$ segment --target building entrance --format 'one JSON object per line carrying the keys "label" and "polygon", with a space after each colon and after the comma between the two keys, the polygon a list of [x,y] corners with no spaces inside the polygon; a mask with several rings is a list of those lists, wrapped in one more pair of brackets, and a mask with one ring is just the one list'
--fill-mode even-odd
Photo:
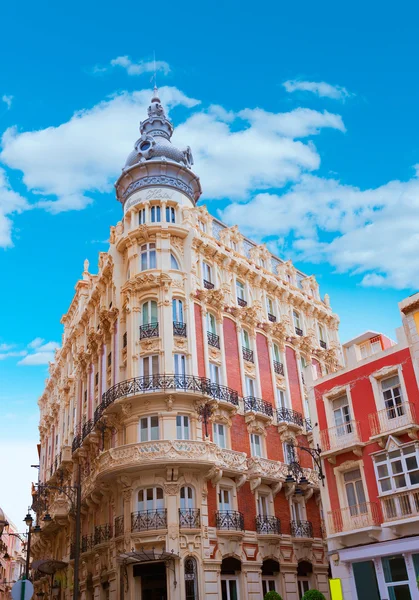
{"label": "building entrance", "polygon": [[165,563],[160,562],[141,565],[134,565],[134,577],[141,577],[141,600],[167,600],[167,592],[166,569]]}

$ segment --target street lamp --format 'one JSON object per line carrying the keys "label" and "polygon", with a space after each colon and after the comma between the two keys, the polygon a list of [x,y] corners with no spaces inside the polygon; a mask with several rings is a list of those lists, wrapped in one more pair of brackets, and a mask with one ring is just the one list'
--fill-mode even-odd
{"label": "street lamp", "polygon": [[27,550],[25,570],[25,579],[29,579],[30,559],[31,538],[32,530],[33,519],[30,513],[30,507],[24,519],[24,521],[28,528],[28,532],[27,537],[28,535]]}
{"label": "street lamp", "polygon": [[[43,484],[37,484],[37,491],[38,497],[42,496],[46,496],[49,490],[56,490],[61,494],[63,494],[70,500],[73,513],[75,513],[76,520],[75,527],[75,543],[74,566],[73,600],[78,600],[79,586],[79,574],[81,529],[81,467],[79,463],[77,482],[74,486]],[[47,511],[43,518],[44,523],[48,523],[52,521],[51,514]],[[42,531],[39,525],[36,525],[33,531]]]}

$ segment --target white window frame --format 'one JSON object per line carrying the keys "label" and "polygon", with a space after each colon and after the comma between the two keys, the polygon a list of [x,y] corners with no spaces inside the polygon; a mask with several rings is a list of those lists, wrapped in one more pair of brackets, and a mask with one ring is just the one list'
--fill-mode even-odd
{"label": "white window frame", "polygon": [[294,309],[293,308],[292,315],[293,313],[293,318],[294,328],[297,328],[302,330],[304,334],[304,329],[302,326],[302,320],[300,312]]}
{"label": "white window frame", "polygon": [[[141,245],[140,250],[140,270],[142,271],[149,270],[157,268],[157,258],[156,243],[147,243]],[[143,268],[143,258],[145,255],[145,265]]]}
{"label": "white window frame", "polygon": [[[167,223],[176,223],[176,211],[175,207],[169,205],[167,206],[166,207],[165,214],[165,218]],[[169,215],[169,219],[167,218]]]}
{"label": "white window frame", "polygon": [[[186,485],[181,486],[179,493],[179,505],[181,510],[190,510],[195,508],[195,491],[193,487],[189,485],[185,484]],[[184,490],[184,498],[182,498],[182,490]],[[192,493],[189,496],[189,490]],[[185,496],[187,491],[187,497]]]}
{"label": "white window frame", "polygon": [[[416,471],[419,471],[419,448],[412,440],[412,442],[400,445],[399,448],[392,448],[388,451],[384,450],[373,455],[374,468],[376,477],[379,496],[393,495],[392,494],[413,489],[418,489],[419,483],[415,484],[411,484],[410,481],[409,474]],[[418,466],[416,468],[408,469],[407,462],[407,458],[415,457]],[[397,487],[396,482],[396,477],[404,475],[406,485]],[[402,465],[402,471],[394,473],[393,470],[392,464],[397,462],[400,461]],[[383,491],[380,482],[384,480],[389,480],[391,485],[390,489]],[[378,468],[382,466],[386,464],[388,475],[381,476]],[[376,462],[376,458],[385,454],[387,457],[385,461]],[[413,447],[413,452],[407,455],[403,453],[403,449],[411,448],[409,447]],[[389,456],[397,450],[400,450],[400,456]]]}
{"label": "white window frame", "polygon": [[245,375],[245,386],[246,396],[249,397],[256,397],[256,381],[254,378],[250,377],[247,375]]}
{"label": "white window frame", "polygon": [[[150,415],[146,416],[140,417],[139,422],[139,431],[138,438],[140,442],[148,442],[155,441],[160,439],[160,421],[158,415]],[[142,432],[146,432],[147,439],[142,439]],[[157,425],[152,425],[152,420],[157,420]],[[146,427],[143,427],[143,424],[146,424]]]}
{"label": "white window frame", "polygon": [[[158,304],[156,300],[150,300],[144,301],[141,306],[141,317],[142,325],[158,324]],[[156,318],[152,321],[153,306],[154,304]],[[148,317],[147,321],[144,316],[147,311]]]}
{"label": "white window frame", "polygon": [[174,372],[177,377],[184,377],[186,374],[186,356],[183,354],[179,353],[175,353],[173,358],[174,362]]}
{"label": "white window frame", "polygon": [[161,209],[161,205],[155,203],[150,206],[150,222],[153,223],[158,223],[162,222],[161,215],[162,210]]}
{"label": "white window frame", "polygon": [[173,270],[181,270],[180,267],[179,261],[178,260],[173,252],[170,252],[170,261],[171,261],[170,265],[170,269]]}
{"label": "white window frame", "polygon": [[[165,499],[164,494],[164,490],[159,486],[149,486],[140,489],[137,493],[137,501],[138,511],[142,512],[147,510],[154,511],[164,511],[164,503]],[[153,497],[152,501],[153,505],[152,508],[140,508],[142,501],[143,506],[147,506],[148,501],[146,498],[144,501],[144,494],[151,489],[153,490]],[[157,490],[160,490],[162,493],[162,498],[158,498],[158,494]],[[139,499],[140,493],[142,493],[143,499],[141,502]]]}
{"label": "white window frame", "polygon": [[214,363],[210,361],[209,364],[209,372],[211,383],[221,385],[221,370],[219,365]]}
{"label": "white window frame", "polygon": [[268,314],[273,314],[271,315],[276,316],[275,303],[274,299],[267,295],[266,298],[266,309]]}
{"label": "white window frame", "polygon": [[[142,357],[140,362],[141,372],[141,376],[151,376],[159,374],[159,370],[160,358],[158,354],[152,354],[154,355],[149,355]],[[146,374],[146,370],[145,365],[148,364],[148,374]],[[155,364],[157,366],[156,371],[154,368]]]}
{"label": "white window frame", "polygon": [[216,318],[214,314],[210,312],[207,312],[207,331],[210,333],[214,333],[212,334],[217,335],[217,322]]}
{"label": "white window frame", "polygon": [[246,295],[246,287],[245,283],[238,279],[237,278],[235,284],[236,294],[236,298],[239,298],[245,301],[247,300]]}
{"label": "white window frame", "polygon": [[403,375],[402,367],[399,363],[379,370],[371,374],[369,377],[373,391],[377,411],[385,410],[386,408],[381,385],[381,381],[391,377],[397,375],[399,379],[403,401],[408,403],[408,396]]}
{"label": "white window frame", "polygon": [[209,282],[214,284],[213,275],[213,269],[212,265],[203,260],[202,265],[203,280],[205,280]]}
{"label": "white window frame", "polygon": [[250,439],[251,455],[255,457],[264,457],[263,438],[263,436],[259,434],[254,433],[250,433]]}
{"label": "white window frame", "polygon": [[[292,444],[290,444],[287,442],[283,442],[283,449],[284,463],[288,465],[292,463],[297,461],[296,451]],[[291,449],[292,447],[292,451],[291,453]]]}
{"label": "white window frame", "polygon": [[138,211],[138,219],[139,225],[145,224],[147,221],[147,219],[146,208],[143,208]]}
{"label": "white window frame", "polygon": [[[191,424],[189,416],[184,414],[177,414],[176,417],[176,440],[191,440]],[[186,425],[185,423],[186,420]]]}
{"label": "white window frame", "polygon": [[243,328],[242,331],[242,346],[247,349],[250,350],[252,350],[252,346],[251,337],[248,331],[247,330]]}
{"label": "white window frame", "polygon": [[[218,445],[221,448],[228,448],[228,437],[227,433],[228,429],[226,425],[224,423],[214,422],[213,425],[213,439],[214,443]],[[224,435],[220,436],[220,428],[222,428],[223,434]],[[224,444],[220,443],[221,440],[223,440]]]}
{"label": "white window frame", "polygon": [[[291,407],[289,407],[288,396],[285,390],[281,388],[277,387],[276,390],[276,407],[278,408],[282,408],[287,409]],[[283,398],[283,402],[282,404],[282,400]]]}
{"label": "white window frame", "polygon": [[[223,511],[234,511],[233,489],[229,486],[225,486],[221,484],[218,488],[217,493],[217,506],[218,510]],[[229,502],[228,504],[228,508],[225,508],[226,504],[224,504],[225,492],[228,492],[228,498]],[[220,501],[221,496],[222,500]]]}
{"label": "white window frame", "polygon": [[177,298],[173,298],[172,301],[172,317],[174,322],[184,323],[184,303],[182,299]]}

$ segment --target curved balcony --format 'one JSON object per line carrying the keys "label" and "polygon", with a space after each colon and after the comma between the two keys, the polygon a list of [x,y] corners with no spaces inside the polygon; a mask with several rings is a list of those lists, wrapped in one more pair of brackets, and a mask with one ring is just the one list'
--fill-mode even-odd
{"label": "curved balcony", "polygon": [[242,512],[236,511],[216,511],[216,528],[219,530],[229,530],[244,531],[244,516]]}
{"label": "curved balcony", "polygon": [[329,462],[335,463],[335,456],[342,453],[352,451],[358,456],[362,456],[362,448],[363,444],[361,440],[359,421],[350,421],[320,432],[321,442],[323,453],[323,457],[328,458]]}
{"label": "curved balcony", "polygon": [[281,407],[276,410],[277,420],[278,424],[283,423],[303,429],[304,425],[304,418],[302,414],[292,409],[284,407]]}
{"label": "curved balcony", "polygon": [[287,465],[278,461],[255,456],[247,458],[248,468],[248,475],[249,479],[261,478],[262,481],[270,483],[280,481],[280,480],[285,481],[289,470]]}
{"label": "curved balcony", "polygon": [[291,536],[297,538],[313,538],[313,527],[311,521],[290,521]]}
{"label": "curved balcony", "polygon": [[252,412],[261,413],[269,417],[273,417],[273,408],[271,404],[267,402],[262,399],[256,398],[252,396],[248,396],[243,399],[245,412]]}
{"label": "curved balcony", "polygon": [[169,461],[174,464],[185,464],[196,468],[201,467],[208,469],[216,466],[227,473],[240,474],[247,472],[247,462],[245,453],[227,449],[223,449],[211,442],[207,442],[191,440],[158,440],[149,442],[141,442],[110,449],[99,456],[98,474],[104,476],[124,470],[131,470],[139,467],[155,469],[161,467],[165,467]]}
{"label": "curved balcony", "polygon": [[238,406],[239,402],[238,392],[228,387],[214,383],[203,377],[188,375],[155,374],[148,376],[137,377],[117,383],[106,391],[102,396],[102,403],[95,409],[94,417],[75,427],[72,445],[72,452],[76,451],[81,445],[86,437],[94,430],[97,423],[102,417],[105,410],[117,400],[130,396],[153,393],[168,392],[190,393],[208,396],[209,398]]}
{"label": "curved balcony", "polygon": [[179,509],[179,524],[180,528],[187,528],[191,529],[196,528],[200,528],[201,524],[200,517],[200,509]]}

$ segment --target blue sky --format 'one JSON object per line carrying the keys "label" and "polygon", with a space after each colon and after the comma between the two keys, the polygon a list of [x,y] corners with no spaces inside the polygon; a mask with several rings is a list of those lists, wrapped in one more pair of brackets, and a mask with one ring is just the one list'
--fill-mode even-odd
{"label": "blue sky", "polygon": [[13,480],[17,469],[22,474],[18,497],[12,485],[3,486],[0,502],[18,521],[26,508],[25,487],[33,472],[23,466],[37,461],[33,445],[37,438],[37,401],[47,374],[47,363],[61,339],[60,318],[68,306],[86,257],[95,271],[98,252],[105,250],[110,227],[121,215],[111,187],[134,143],[150,94],[150,64],[156,51],[160,93],[177,128],[174,141],[192,147],[196,173],[201,176],[207,208],[229,223],[238,223],[247,236],[266,241],[281,257],[292,258],[300,269],[318,277],[322,294],[329,293],[333,309],[340,315],[342,341],[370,327],[393,336],[399,321],[397,302],[417,289],[419,234],[419,185],[415,165],[419,165],[419,139],[417,60],[417,5],[401,2],[396,10],[377,2],[352,2],[349,9],[333,2],[311,3],[196,2],[119,5],[108,2],[74,2],[65,10],[55,3],[26,2],[2,7],[2,34],[0,38],[0,268],[3,284],[0,299],[0,394],[2,421],[0,445],[13,444],[13,452],[0,453],[1,470]]}

